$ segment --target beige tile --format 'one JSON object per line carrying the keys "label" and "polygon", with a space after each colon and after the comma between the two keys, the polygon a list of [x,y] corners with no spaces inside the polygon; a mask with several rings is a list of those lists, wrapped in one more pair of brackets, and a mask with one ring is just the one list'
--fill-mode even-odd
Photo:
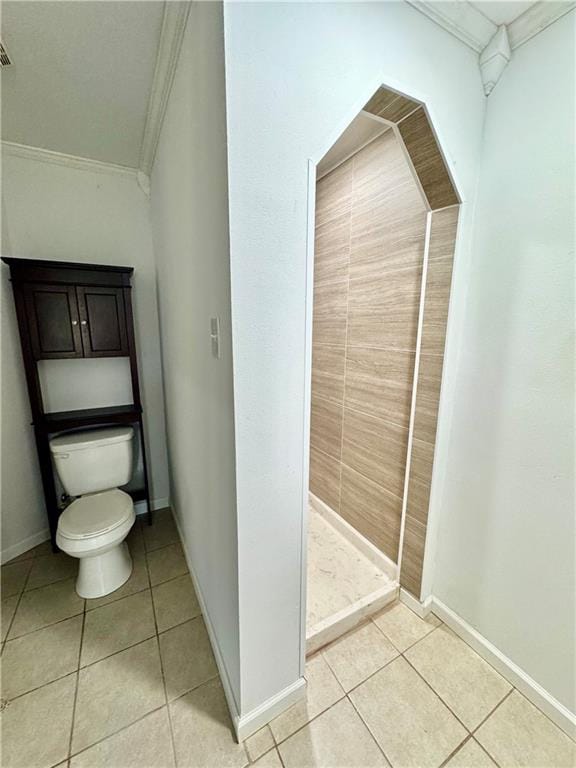
{"label": "beige tile", "polygon": [[249,759],[254,762],[263,755],[271,750],[275,745],[272,733],[269,726],[266,725],[246,740],[245,745]]}
{"label": "beige tile", "polygon": [[48,768],[59,763],[67,758],[72,721],[76,675],[70,675],[10,702],[1,715],[2,721],[2,765],[11,768]]}
{"label": "beige tile", "polygon": [[2,695],[9,699],[18,696],[77,670],[79,657],[82,627],[82,616],[78,616],[7,642],[2,657]]}
{"label": "beige tile", "polygon": [[414,350],[416,345],[418,318],[418,314],[412,306],[405,306],[400,312],[391,312],[387,309],[378,308],[372,309],[350,309],[348,314],[347,337],[348,343],[353,346],[377,347],[398,350]]}
{"label": "beige tile", "polygon": [[437,627],[442,623],[431,613],[425,620],[419,617],[402,603],[398,602],[389,607],[373,618],[374,622],[396,648],[402,653]]}
{"label": "beige tile", "polygon": [[342,407],[332,402],[313,396],[311,406],[310,436],[311,446],[336,459],[340,458],[342,434]]}
{"label": "beige tile", "polygon": [[176,543],[148,553],[147,557],[150,580],[153,586],[176,577],[186,574],[188,570],[183,550],[180,543]]}
{"label": "beige tile", "polygon": [[488,755],[473,738],[470,738],[456,753],[446,764],[446,768],[496,768],[496,765]]}
{"label": "beige tile", "polygon": [[434,768],[441,765],[467,735],[466,731],[441,701],[403,658],[399,657],[350,693],[351,700],[393,766],[417,766],[424,765]]}
{"label": "beige tile", "polygon": [[307,682],[306,698],[288,709],[270,723],[271,730],[277,743],[281,742],[345,695],[344,691],[338,682],[323,656],[318,654],[307,662],[305,675]]}
{"label": "beige tile", "polygon": [[401,522],[402,499],[345,465],[342,464],[340,513],[344,519],[390,558],[397,563]]}
{"label": "beige tile", "polygon": [[145,520],[142,524],[142,531],[146,550],[150,551],[178,542],[179,540],[178,532],[170,509],[153,512],[153,523],[150,527]]}
{"label": "beige tile", "polygon": [[170,730],[167,707],[163,707],[116,734],[111,736],[73,757],[70,763],[70,768],[101,768],[105,765],[114,768],[171,768],[175,765]]}
{"label": "beige tile", "polygon": [[400,579],[401,586],[408,590],[415,597],[420,598],[426,535],[426,526],[416,520],[408,513],[405,519],[402,560]]}
{"label": "beige tile", "polygon": [[408,351],[386,350],[372,348],[348,347],[346,357],[346,377],[345,406],[396,423],[408,429],[412,394],[412,386],[414,370],[414,353]]}
{"label": "beige tile", "polygon": [[339,220],[332,220],[316,227],[315,234],[314,277],[315,282],[339,281],[348,279],[348,271],[350,247],[350,217],[349,212]]}
{"label": "beige tile", "polygon": [[314,344],[312,352],[312,395],[339,403],[343,403],[344,391],[345,347],[320,344]]}
{"label": "beige tile", "polygon": [[348,288],[348,280],[341,280],[336,282],[316,283],[314,287],[313,310],[313,344],[329,344],[337,346],[344,346],[346,342],[346,319]]}
{"label": "beige tile", "polygon": [[386,110],[390,104],[396,100],[398,94],[383,87],[380,87],[374,94],[366,104],[363,109],[368,112],[380,116],[382,112]]}
{"label": "beige tile", "polygon": [[86,610],[90,611],[118,600],[149,588],[149,579],[146,558],[142,549],[132,556],[133,566],[131,575],[127,582],[116,591],[100,598],[86,600]]}
{"label": "beige tile", "polygon": [[160,635],[159,640],[167,696],[169,701],[215,677],[218,673],[207,632],[202,617],[197,618],[177,626]]}
{"label": "beige tile", "polygon": [[80,670],[79,675],[74,728],[72,743],[73,752],[77,752],[123,728],[165,703],[165,698],[157,640],[153,638]]}
{"label": "beige tile", "polygon": [[277,749],[272,749],[253,763],[256,768],[284,768],[284,767],[280,759],[279,754]]}
{"label": "beige tile", "polygon": [[507,694],[511,689],[511,685],[446,626],[442,625],[407,651],[405,655],[408,660],[432,687],[469,730],[474,730],[489,713]]}
{"label": "beige tile", "polygon": [[23,594],[14,619],[9,635],[10,639],[82,613],[84,608],[84,600],[78,596],[75,590],[75,579],[58,582]]}
{"label": "beige tile", "polygon": [[36,588],[67,579],[76,578],[78,569],[78,560],[60,552],[38,557],[34,559],[26,586],[26,591]]}
{"label": "beige tile", "polygon": [[10,565],[32,559],[36,556],[35,548],[31,548],[18,556],[12,558],[5,564],[10,564]]}
{"label": "beige tile", "polygon": [[144,542],[142,516],[138,516],[126,539],[130,552],[133,558],[141,554],[144,550]]}
{"label": "beige tile", "polygon": [[319,227],[329,222],[337,221],[342,222],[350,213],[352,193],[353,169],[353,163],[349,161],[344,163],[318,181],[316,187],[316,226]]}
{"label": "beige tile", "polygon": [[511,694],[476,732],[475,737],[500,766],[524,768],[572,768],[576,763],[576,744],[515,689]]}
{"label": "beige tile", "polygon": [[377,205],[376,210],[372,209],[353,217],[351,231],[350,262],[357,269],[361,267],[369,274],[378,275],[380,269],[398,267],[422,267],[423,262],[426,227],[426,212],[417,200],[419,194],[413,183],[404,184],[388,192]]}
{"label": "beige tile", "polygon": [[433,445],[435,443],[443,361],[443,356],[438,355],[420,354],[417,395],[415,412],[414,433],[415,438]]}
{"label": "beige tile", "polygon": [[7,634],[18,603],[19,595],[15,595],[7,598],[2,598],[1,605],[1,639],[3,642]]}
{"label": "beige tile", "polygon": [[380,88],[369,101],[365,106],[364,110],[384,118],[392,122],[397,122],[412,112],[419,104],[406,97],[384,88]]}
{"label": "beige tile", "polygon": [[422,107],[399,123],[399,129],[419,179],[432,209],[442,208],[456,204],[458,200],[438,146],[424,110]]}
{"label": "beige tile", "polygon": [[200,615],[201,613],[198,601],[189,574],[153,587],[152,592],[158,630],[160,632]]}
{"label": "beige tile", "polygon": [[459,204],[439,211],[434,211],[432,215],[432,223],[429,250],[429,259],[434,260],[439,259],[452,258],[454,253],[455,248],[459,214]]}
{"label": "beige tile", "polygon": [[410,475],[408,489],[407,514],[423,525],[427,524],[434,455],[434,445],[420,440],[414,436],[411,455]]}
{"label": "beige tile", "polygon": [[81,666],[86,666],[148,638],[155,634],[155,626],[151,595],[151,591],[147,590],[114,602],[86,613],[81,659]]}
{"label": "beige tile", "polygon": [[241,768],[249,763],[243,745],[236,743],[224,694],[220,681],[215,679],[169,704],[178,765],[199,768]]}
{"label": "beige tile", "polygon": [[346,408],[344,412],[342,447],[342,462],[395,495],[401,497],[403,493],[408,431],[398,425]]}
{"label": "beige tile", "polygon": [[335,511],[339,511],[340,503],[340,462],[336,459],[323,453],[323,452],[311,447],[310,452],[310,477],[309,482],[311,492],[315,495]]}
{"label": "beige tile", "polygon": [[389,765],[374,739],[348,700],[344,698],[278,747],[285,768],[350,768],[350,766],[360,766],[364,768]]}
{"label": "beige tile", "polygon": [[9,563],[2,566],[0,570],[0,584],[3,599],[20,593],[24,587],[27,578],[32,566],[32,560],[19,561],[21,562]]}
{"label": "beige tile", "polygon": [[331,644],[324,652],[325,658],[344,690],[348,692],[361,683],[397,656],[398,652],[373,623],[369,622]]}

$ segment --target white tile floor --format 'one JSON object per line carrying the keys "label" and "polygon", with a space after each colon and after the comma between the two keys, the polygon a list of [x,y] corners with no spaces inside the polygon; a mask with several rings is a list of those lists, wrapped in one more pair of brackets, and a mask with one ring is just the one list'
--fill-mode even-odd
{"label": "white tile floor", "polygon": [[73,568],[44,545],[3,567],[2,621],[4,642],[2,658],[2,767],[7,768],[175,768],[242,768],[250,764],[262,768],[359,768],[390,765],[394,768],[573,768],[576,758],[575,744],[434,616],[424,621],[398,602],[312,657],[307,665],[308,696],[241,745],[234,743],[229,715],[205,629],[169,513],[163,514],[153,528],[137,525],[129,540],[136,567],[129,583],[115,594],[94,602],[75,598]]}

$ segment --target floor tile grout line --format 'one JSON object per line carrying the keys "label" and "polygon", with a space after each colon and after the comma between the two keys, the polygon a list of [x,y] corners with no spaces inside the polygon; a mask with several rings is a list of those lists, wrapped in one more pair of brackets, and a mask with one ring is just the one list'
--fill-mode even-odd
{"label": "floor tile grout line", "polygon": [[389,766],[393,765],[392,761],[388,757],[384,749],[381,745],[368,724],[363,717],[361,713],[355,705],[352,699],[348,695],[347,698],[348,700],[357,714],[361,722],[367,730],[370,735],[376,744],[378,748],[384,757]]}
{"label": "floor tile grout line", "polygon": [[73,702],[72,713],[67,759],[69,761],[71,756],[73,739],[75,726],[76,712],[78,696],[80,675],[80,663],[82,654],[86,616],[86,601],[84,598],[84,607],[79,648],[76,675],[76,681]]}
{"label": "floor tile grout line", "polygon": [[462,749],[463,749],[466,744],[473,740],[473,736],[470,732],[465,739],[457,745],[453,751],[449,754],[441,764],[438,768],[444,768],[455,755]]}
{"label": "floor tile grout line", "polygon": [[[21,590],[18,594],[18,598],[15,609],[13,614],[5,637],[2,643],[2,651],[1,655],[3,655],[6,644],[10,638],[10,633],[12,630],[13,625],[20,607],[21,603],[30,574],[32,569],[32,565],[30,565],[22,586]],[[30,562],[32,564],[34,558],[32,558]]]}
{"label": "floor tile grout line", "polygon": [[326,712],[333,708],[337,704],[344,700],[347,696],[346,692],[343,691],[342,695],[338,699],[334,701],[327,707],[296,729],[284,738],[278,741],[272,729],[272,734],[276,747],[278,748],[293,736],[301,731],[308,726]]}

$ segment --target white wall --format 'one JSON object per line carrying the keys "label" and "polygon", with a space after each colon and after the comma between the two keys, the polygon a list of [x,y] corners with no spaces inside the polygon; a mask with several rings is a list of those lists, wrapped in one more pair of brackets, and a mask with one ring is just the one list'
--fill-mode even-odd
{"label": "white wall", "polygon": [[[184,543],[205,610],[205,617],[217,645],[224,678],[234,699],[232,709],[240,710],[237,543],[235,500],[231,328],[230,324],[230,294],[222,5],[214,2],[192,4],[152,175],[152,217],[157,264],[168,439],[174,508],[183,537]],[[221,359],[211,355],[210,317],[220,317],[222,342]]]}
{"label": "white wall", "polygon": [[442,519],[439,532],[433,592],[567,707],[575,711],[575,624],[574,381],[574,76],[574,11],[519,48],[489,99],[472,262],[462,333],[447,461],[450,468],[441,496]]}
{"label": "white wall", "polygon": [[[476,54],[405,3],[230,3],[225,5],[232,297],[239,563],[242,711],[249,711],[295,682],[301,674],[299,644],[302,634],[300,604],[302,509],[305,483],[305,325],[307,202],[307,159],[321,157],[382,81],[427,102],[465,200],[472,199],[477,176],[484,105]],[[455,282],[464,281],[471,205],[464,204],[462,238],[456,261]]]}
{"label": "white wall", "polygon": [[[120,174],[104,169],[88,170],[13,156],[4,150],[2,174],[3,211],[3,235],[2,254],[15,257],[128,265],[134,266],[133,293],[136,338],[141,378],[141,391],[144,409],[152,496],[161,506],[167,503],[169,494],[155,274],[149,214],[149,202],[137,184],[135,174]],[[46,521],[35,448],[8,268],[2,265],[2,476],[2,552],[15,552],[46,531]],[[74,408],[98,405],[109,396],[117,402],[126,402],[126,383],[94,377],[92,360],[62,361],[71,378],[65,383],[60,376],[48,375],[47,403],[58,408],[68,400]],[[110,364],[117,373],[118,361],[102,361],[108,372]]]}

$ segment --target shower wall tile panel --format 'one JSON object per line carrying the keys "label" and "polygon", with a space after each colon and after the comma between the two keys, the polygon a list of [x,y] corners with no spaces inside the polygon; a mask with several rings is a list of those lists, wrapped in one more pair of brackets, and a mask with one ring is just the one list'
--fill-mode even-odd
{"label": "shower wall tile panel", "polygon": [[[392,559],[397,562],[418,316],[427,209],[402,149],[392,130],[381,136],[317,184],[317,208],[314,289],[311,450],[310,489]],[[407,104],[396,93],[382,108],[395,115]]]}
{"label": "shower wall tile panel", "polygon": [[408,485],[405,532],[401,573],[401,584],[416,596],[420,596],[426,526],[428,516],[444,350],[454,252],[458,220],[459,205],[431,213],[432,217],[419,367],[410,472]]}
{"label": "shower wall tile panel", "polygon": [[398,127],[421,184],[432,210],[454,205],[459,202],[424,108],[421,107],[399,123]]}
{"label": "shower wall tile panel", "polygon": [[406,97],[385,89],[381,87],[364,107],[365,110],[393,122],[397,122],[412,112],[418,107],[418,103]]}

